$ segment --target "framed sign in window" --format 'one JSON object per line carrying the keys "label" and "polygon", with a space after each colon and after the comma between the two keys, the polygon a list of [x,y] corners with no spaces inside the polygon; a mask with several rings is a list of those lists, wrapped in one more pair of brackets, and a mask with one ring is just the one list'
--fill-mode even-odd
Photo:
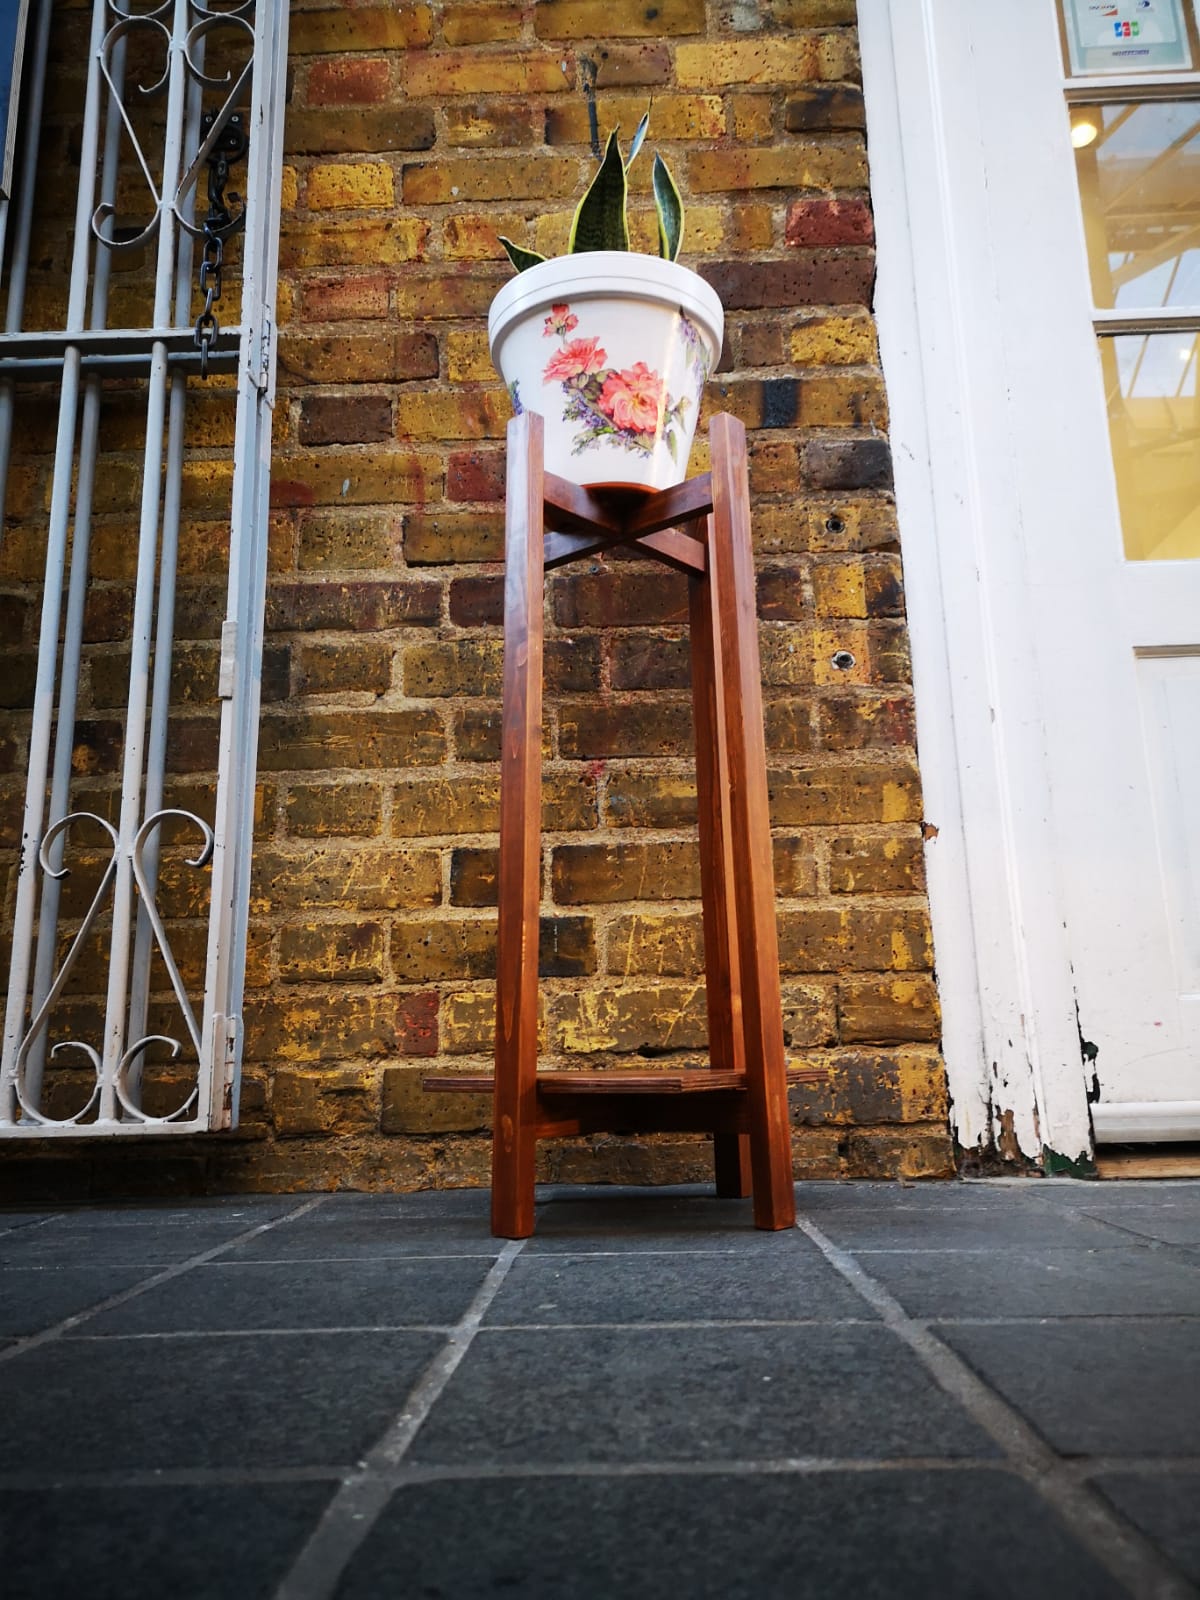
{"label": "framed sign in window", "polygon": [[29,0],[0,0],[0,128],[3,134],[3,149],[0,155],[0,200],[10,196],[17,135],[21,76]]}
{"label": "framed sign in window", "polygon": [[1066,0],[1064,8],[1071,71],[1073,75],[1152,72],[1190,70],[1193,66],[1193,55],[1185,13],[1185,0]]}

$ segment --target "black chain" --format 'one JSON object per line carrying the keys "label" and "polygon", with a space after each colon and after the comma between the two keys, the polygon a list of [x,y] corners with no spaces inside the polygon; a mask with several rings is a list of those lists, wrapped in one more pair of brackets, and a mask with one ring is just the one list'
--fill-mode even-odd
{"label": "black chain", "polygon": [[[214,308],[222,293],[222,273],[225,240],[241,229],[246,221],[244,208],[235,214],[227,205],[225,193],[231,166],[245,156],[248,142],[241,113],[231,114],[207,158],[208,174],[207,188],[209,211],[204,220],[203,252],[199,270],[199,290],[204,296],[204,306],[196,322],[194,338],[200,353],[200,376],[207,377],[210,352],[220,333],[220,325]],[[202,138],[207,138],[215,121],[215,113],[207,113],[202,122]]]}

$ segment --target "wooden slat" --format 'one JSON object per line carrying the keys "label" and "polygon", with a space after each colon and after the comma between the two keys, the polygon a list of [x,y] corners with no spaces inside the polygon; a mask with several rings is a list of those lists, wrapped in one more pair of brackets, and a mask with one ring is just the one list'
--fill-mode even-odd
{"label": "wooden slat", "polygon": [[631,511],[625,519],[626,534],[631,539],[638,539],[647,534],[693,522],[708,515],[713,507],[711,474],[706,474],[661,491],[645,499]]}
{"label": "wooden slat", "polygon": [[707,1093],[719,1090],[744,1093],[745,1078],[734,1072],[717,1072],[703,1068],[668,1073],[660,1072],[633,1072],[622,1070],[595,1072],[543,1072],[538,1075],[538,1092],[548,1095],[565,1094],[664,1094]]}
{"label": "wooden slat", "polygon": [[[689,628],[698,802],[698,815],[709,1048],[713,1070],[744,1072],[745,1058],[733,914],[733,868],[729,819],[728,768],[712,578],[708,575],[693,577],[689,584]],[[750,1193],[750,1164],[748,1138],[743,1133],[714,1135],[714,1165],[717,1193],[723,1197],[742,1197]],[[707,546],[707,518],[694,527]]]}
{"label": "wooden slat", "polygon": [[768,798],[745,431],[738,419],[719,413],[709,420],[714,508],[710,531],[710,571],[716,605],[729,772],[730,813],[736,905],[736,934],[747,1072],[755,1222],[760,1228],[779,1229],[794,1226],[795,1213]]}
{"label": "wooden slat", "polygon": [[[536,1084],[539,1093],[548,1088],[551,1096],[573,1093],[593,1095],[663,1093],[670,1096],[687,1093],[720,1092],[744,1093],[746,1087],[744,1075],[698,1068],[672,1073],[630,1073],[617,1070],[594,1073],[567,1071],[537,1073]],[[490,1094],[494,1086],[494,1076],[484,1073],[434,1073],[422,1078],[422,1089],[428,1092]],[[826,1076],[822,1069],[788,1069],[788,1084],[822,1082]]]}
{"label": "wooden slat", "polygon": [[498,883],[497,996],[493,1138],[492,1227],[500,1237],[525,1238],[533,1232],[537,1099],[537,979],[540,837],[543,635],[543,419],[527,412],[509,422],[508,437],[504,650]]}

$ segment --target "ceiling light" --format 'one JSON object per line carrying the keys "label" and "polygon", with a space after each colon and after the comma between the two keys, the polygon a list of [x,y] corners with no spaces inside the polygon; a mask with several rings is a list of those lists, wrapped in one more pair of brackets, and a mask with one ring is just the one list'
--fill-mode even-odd
{"label": "ceiling light", "polygon": [[1089,112],[1075,115],[1072,119],[1071,128],[1071,141],[1074,149],[1082,149],[1091,144],[1098,138],[1099,128]]}

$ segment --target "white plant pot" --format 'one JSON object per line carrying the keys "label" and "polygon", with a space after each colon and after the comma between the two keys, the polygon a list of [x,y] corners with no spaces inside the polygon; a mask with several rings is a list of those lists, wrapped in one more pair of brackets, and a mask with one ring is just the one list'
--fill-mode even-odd
{"label": "white plant pot", "polygon": [[490,354],[517,411],[538,411],[545,420],[546,469],[581,486],[662,489],[684,480],[705,382],[720,358],[724,314],[716,293],[697,274],[679,264],[644,254],[606,251],[556,257],[520,273],[497,293],[489,313]]}

